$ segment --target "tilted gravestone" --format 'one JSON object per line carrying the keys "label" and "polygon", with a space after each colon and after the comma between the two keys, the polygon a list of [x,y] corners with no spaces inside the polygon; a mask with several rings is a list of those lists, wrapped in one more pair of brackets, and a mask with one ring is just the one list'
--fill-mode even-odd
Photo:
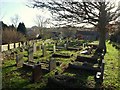
{"label": "tilted gravestone", "polygon": [[28,61],[33,61],[33,47],[29,47],[28,52]]}
{"label": "tilted gravestone", "polygon": [[56,67],[56,61],[53,59],[52,58],[49,62],[49,71],[51,71],[55,69]]}
{"label": "tilted gravestone", "polygon": [[17,67],[19,67],[23,66],[23,55],[22,54],[18,54],[17,56],[16,54],[16,63]]}

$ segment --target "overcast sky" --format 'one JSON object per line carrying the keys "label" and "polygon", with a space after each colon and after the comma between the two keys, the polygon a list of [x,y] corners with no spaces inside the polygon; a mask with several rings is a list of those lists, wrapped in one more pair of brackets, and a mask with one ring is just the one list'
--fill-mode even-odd
{"label": "overcast sky", "polygon": [[[17,14],[20,18],[20,22],[24,22],[26,27],[31,27],[37,24],[34,22],[34,19],[37,19],[35,18],[37,14],[38,16],[38,14],[43,16],[44,17],[48,17],[46,18],[50,17],[50,13],[48,13],[48,12],[44,10],[44,12],[40,10],[27,7],[26,4],[28,4],[28,0],[0,0],[0,21],[2,21],[6,24],[9,25],[13,24],[11,22],[11,17],[13,17]],[[119,1],[120,1],[120,0],[116,0]]]}

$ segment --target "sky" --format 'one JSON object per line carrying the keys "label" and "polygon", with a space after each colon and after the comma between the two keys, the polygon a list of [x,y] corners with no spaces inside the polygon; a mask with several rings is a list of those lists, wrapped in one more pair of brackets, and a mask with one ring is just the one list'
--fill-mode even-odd
{"label": "sky", "polygon": [[27,6],[25,5],[27,5],[29,1],[27,0],[0,0],[0,21],[2,21],[6,24],[9,25],[13,24],[11,22],[11,18],[15,16],[16,15],[18,15],[20,19],[19,22],[24,22],[24,23],[26,27],[31,27],[37,24],[35,22],[36,18],[36,15],[41,15],[46,18],[47,16],[47,18],[50,17],[50,13],[45,10],[44,11],[40,10],[39,10],[35,8],[34,9]]}
{"label": "sky", "polygon": [[[50,13],[46,10],[42,10],[35,8],[34,9],[32,8],[27,7],[26,5],[28,4],[29,0],[0,0],[0,21],[2,21],[6,24],[9,25],[13,24],[11,22],[11,18],[15,16],[16,15],[18,15],[20,19],[19,22],[24,22],[24,23],[27,28],[29,27],[31,27],[37,24],[35,22],[36,18],[36,15],[40,15],[46,18],[50,18]],[[120,0],[116,0],[119,1],[120,1]]]}

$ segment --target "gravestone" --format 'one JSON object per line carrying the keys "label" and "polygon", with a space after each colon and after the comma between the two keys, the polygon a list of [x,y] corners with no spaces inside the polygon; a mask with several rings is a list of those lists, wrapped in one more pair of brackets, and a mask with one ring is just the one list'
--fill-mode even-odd
{"label": "gravestone", "polygon": [[34,42],[33,44],[33,51],[35,54],[36,50],[36,46]]}
{"label": "gravestone", "polygon": [[40,80],[42,76],[42,72],[41,65],[39,63],[38,65],[34,65],[32,72],[32,82],[36,82]]}
{"label": "gravestone", "polygon": [[43,57],[46,56],[46,47],[43,43],[42,48],[42,55]]}
{"label": "gravestone", "polygon": [[57,52],[56,51],[56,47],[57,46],[53,45],[53,53]]}
{"label": "gravestone", "polygon": [[16,43],[14,43],[14,48],[16,48]]}
{"label": "gravestone", "polygon": [[17,67],[19,67],[23,66],[23,55],[22,54],[18,54],[17,56],[16,54],[16,63]]}
{"label": "gravestone", "polygon": [[65,42],[64,47],[66,50],[67,48],[67,44]]}
{"label": "gravestone", "polygon": [[11,52],[11,59],[16,59],[16,54],[18,53],[14,52]]}
{"label": "gravestone", "polygon": [[42,48],[40,44],[39,47],[40,51]]}
{"label": "gravestone", "polygon": [[10,50],[10,44],[8,44],[8,50]]}
{"label": "gravestone", "polygon": [[33,61],[33,47],[29,47],[28,52],[28,61]]}
{"label": "gravestone", "polygon": [[83,42],[83,50],[85,48],[85,44]]}
{"label": "gravestone", "polygon": [[56,67],[56,61],[53,59],[52,58],[49,62],[49,71],[51,71],[55,69]]}

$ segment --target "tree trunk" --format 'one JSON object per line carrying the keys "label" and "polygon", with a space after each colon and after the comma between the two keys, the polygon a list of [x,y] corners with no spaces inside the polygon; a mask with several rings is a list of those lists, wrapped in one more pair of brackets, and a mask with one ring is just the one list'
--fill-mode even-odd
{"label": "tree trunk", "polygon": [[99,48],[100,50],[104,50],[104,55],[106,52],[106,41],[105,43],[106,39],[106,25],[108,24],[107,19],[107,11],[105,9],[105,2],[101,2],[100,6],[99,19],[98,25],[99,37]]}
{"label": "tree trunk", "polygon": [[99,47],[98,47],[100,50],[104,50],[106,54],[106,33],[101,31],[100,33],[99,31]]}

